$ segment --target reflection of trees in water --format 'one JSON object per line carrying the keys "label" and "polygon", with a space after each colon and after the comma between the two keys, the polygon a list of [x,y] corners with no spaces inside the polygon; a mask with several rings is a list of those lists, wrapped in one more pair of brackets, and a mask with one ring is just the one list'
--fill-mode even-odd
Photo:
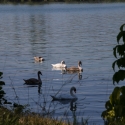
{"label": "reflection of trees in water", "polygon": [[41,14],[41,16],[37,15],[30,15],[29,20],[30,18],[29,23],[30,27],[29,32],[29,38],[30,44],[28,45],[31,45],[31,49],[32,57],[37,56],[43,56],[43,53],[46,53],[46,46],[47,42],[45,38],[46,34],[47,34],[46,31],[47,30],[45,18],[44,14]]}

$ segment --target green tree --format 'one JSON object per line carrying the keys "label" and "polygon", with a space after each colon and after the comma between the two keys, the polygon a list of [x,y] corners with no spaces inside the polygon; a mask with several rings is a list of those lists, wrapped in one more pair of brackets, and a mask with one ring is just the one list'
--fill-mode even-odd
{"label": "green tree", "polygon": [[[125,123],[125,86],[121,86],[123,87],[115,87],[112,93],[109,98],[109,99],[105,104],[105,106],[106,110],[102,112],[102,115],[101,115],[103,118],[107,123],[107,125],[124,125]],[[120,31],[118,35],[117,34],[117,39],[118,45],[116,45],[113,49],[113,53],[115,57],[116,59],[117,57],[117,60],[113,62],[112,67],[115,72],[115,67],[117,64],[118,69],[119,69],[118,71],[114,73],[113,78],[113,84],[118,83],[120,82],[118,81],[123,81],[125,78],[125,69],[124,71],[125,65],[125,33],[124,28],[125,24],[124,24],[120,27]],[[123,44],[120,45],[119,43],[121,39],[122,37]]]}
{"label": "green tree", "polygon": [[[115,70],[115,65],[117,65],[119,69],[119,70],[117,73],[116,71],[113,77],[113,85],[115,82],[119,83],[120,79],[122,82],[125,78],[125,70],[122,68],[125,68],[125,33],[124,28],[125,24],[124,24],[120,27],[120,31],[118,35],[117,34],[117,39],[118,45],[116,45],[113,49],[113,53],[116,59],[117,58],[116,62],[115,60],[114,63],[112,65],[114,72]],[[124,43],[120,45],[119,43],[121,39],[122,38],[123,42]],[[120,58],[118,58],[118,55],[117,57],[118,53]]]}

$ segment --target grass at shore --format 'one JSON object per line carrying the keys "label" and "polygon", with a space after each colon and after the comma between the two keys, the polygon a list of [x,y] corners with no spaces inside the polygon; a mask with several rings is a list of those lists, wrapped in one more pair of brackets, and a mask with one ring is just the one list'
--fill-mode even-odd
{"label": "grass at shore", "polygon": [[70,124],[63,121],[60,121],[55,119],[43,117],[37,114],[31,113],[18,113],[12,110],[8,110],[7,108],[1,107],[0,108],[0,125],[68,125]]}

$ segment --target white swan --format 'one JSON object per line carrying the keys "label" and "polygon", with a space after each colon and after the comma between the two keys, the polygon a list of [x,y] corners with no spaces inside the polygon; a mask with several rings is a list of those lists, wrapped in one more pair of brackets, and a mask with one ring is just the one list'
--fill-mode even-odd
{"label": "white swan", "polygon": [[66,71],[72,72],[71,71],[73,72],[78,71],[82,71],[83,73],[83,68],[80,66],[82,66],[82,62],[80,60],[78,63],[78,67],[73,67],[75,66],[68,68],[66,68]]}
{"label": "white swan", "polygon": [[61,63],[54,64],[50,64],[54,67],[59,68],[66,68],[67,67],[65,63],[65,61],[61,61]]}
{"label": "white swan", "polygon": [[36,57],[38,56],[34,57],[35,61],[40,62],[40,61],[44,61],[45,59],[41,57]]}
{"label": "white swan", "polygon": [[49,95],[51,96],[53,100],[70,100],[77,99],[76,94],[75,96],[73,92],[77,93],[76,92],[76,88],[74,86],[72,87],[71,87],[70,91],[70,95],[63,95],[55,96]]}
{"label": "white swan", "polygon": [[41,71],[38,71],[37,76],[38,74],[38,79],[34,78],[26,79],[28,80],[23,79],[25,82],[25,84],[30,85],[41,85],[42,83],[42,79],[41,81],[40,75],[42,75]]}

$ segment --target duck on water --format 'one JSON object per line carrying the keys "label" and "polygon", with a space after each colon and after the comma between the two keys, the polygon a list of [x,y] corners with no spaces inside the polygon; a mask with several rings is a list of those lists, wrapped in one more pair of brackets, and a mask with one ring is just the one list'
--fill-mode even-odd
{"label": "duck on water", "polygon": [[35,58],[34,56],[35,61],[40,62],[46,60],[40,56],[41,57],[36,56]]}

